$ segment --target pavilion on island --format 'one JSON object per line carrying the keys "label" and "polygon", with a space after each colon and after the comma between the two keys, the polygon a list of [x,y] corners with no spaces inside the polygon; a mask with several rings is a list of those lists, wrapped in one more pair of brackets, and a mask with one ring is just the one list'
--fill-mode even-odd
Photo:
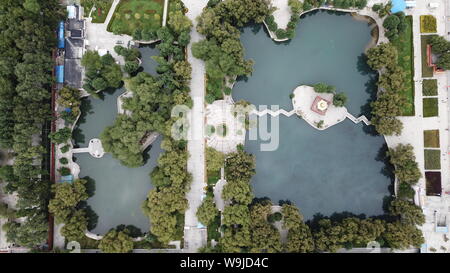
{"label": "pavilion on island", "polygon": [[311,106],[311,109],[312,111],[321,115],[325,115],[331,103],[330,101],[323,98],[319,96],[316,96]]}

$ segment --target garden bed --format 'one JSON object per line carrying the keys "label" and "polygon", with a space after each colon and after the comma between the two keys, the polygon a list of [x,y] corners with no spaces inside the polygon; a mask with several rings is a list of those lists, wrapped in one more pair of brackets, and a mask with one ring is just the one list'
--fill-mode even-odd
{"label": "garden bed", "polygon": [[436,98],[424,98],[423,101],[423,117],[435,117],[439,115],[438,110],[438,99]]}
{"label": "garden bed", "polygon": [[440,150],[430,150],[426,149],[424,150],[425,160],[425,169],[428,170],[437,170],[441,169],[440,158]]}
{"label": "garden bed", "polygon": [[429,196],[441,196],[442,191],[441,178],[441,173],[439,172],[425,172],[426,184],[426,195]]}
{"label": "garden bed", "polygon": [[438,95],[438,91],[437,80],[435,79],[425,79],[427,80],[423,80],[422,86],[422,90],[423,96],[436,96]]}
{"label": "garden bed", "polygon": [[406,19],[407,27],[403,33],[394,41],[392,43],[396,48],[398,52],[398,63],[401,68],[405,71],[405,82],[404,89],[400,92],[406,99],[406,103],[403,109],[402,114],[404,116],[413,116],[415,112],[414,105],[414,83],[413,79],[414,73],[413,47],[412,16],[407,16]]}
{"label": "garden bed", "polygon": [[436,33],[437,31],[437,26],[436,19],[434,16],[430,15],[421,15],[420,18],[420,25],[421,33]]}
{"label": "garden bed", "polygon": [[438,148],[440,147],[439,140],[439,130],[425,130],[424,133],[424,147],[429,148]]}

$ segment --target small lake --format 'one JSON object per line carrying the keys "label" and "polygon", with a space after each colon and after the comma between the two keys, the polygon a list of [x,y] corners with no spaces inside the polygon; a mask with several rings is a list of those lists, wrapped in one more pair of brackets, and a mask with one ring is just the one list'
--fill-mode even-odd
{"label": "small lake", "polygon": [[[141,212],[141,206],[152,186],[149,174],[156,165],[156,161],[162,151],[160,145],[162,139],[160,136],[153,144],[150,150],[145,153],[148,159],[145,165],[138,168],[129,168],[124,166],[110,154],[106,154],[100,159],[93,158],[88,154],[77,154],[74,158],[80,166],[80,178],[88,177],[94,181],[94,195],[88,199],[87,203],[98,216],[97,225],[91,231],[97,234],[103,234],[121,224],[134,226],[140,228],[142,232],[147,232],[149,228],[149,218]],[[89,97],[82,100],[82,115],[74,131],[74,143],[80,147],[86,147],[90,139],[99,137],[105,127],[112,125],[117,115],[117,98],[126,90],[122,88],[116,90],[103,92],[100,99]],[[144,71],[154,75],[157,64],[149,57],[158,55],[158,51],[152,47],[141,47],[141,51]]]}
{"label": "small lake", "polygon": [[[256,175],[251,179],[256,197],[270,197],[275,204],[280,200],[290,200],[300,208],[306,219],[311,219],[314,214],[330,215],[335,212],[346,211],[369,216],[383,214],[382,205],[384,196],[390,195],[388,188],[391,183],[392,176],[382,159],[386,148],[384,137],[372,134],[373,128],[360,124],[356,125],[348,120],[323,131],[318,131],[295,115],[289,118],[280,115],[279,122],[279,147],[274,151],[261,151],[260,144],[265,142],[258,140],[246,140],[246,150],[256,156]],[[302,16],[296,31],[296,37],[288,43],[275,43],[268,36],[264,29],[257,27],[248,27],[244,29],[241,38],[246,51],[246,57],[255,61],[253,74],[247,79],[238,81],[233,90],[234,101],[244,99],[255,105],[277,105],[289,111],[293,108],[289,96],[298,85],[322,82],[335,86],[338,92],[344,92],[348,98],[347,109],[355,116],[367,113],[367,106],[375,95],[376,74],[367,65],[363,54],[366,47],[371,41],[371,27],[367,22],[355,20],[348,14],[319,11]]]}

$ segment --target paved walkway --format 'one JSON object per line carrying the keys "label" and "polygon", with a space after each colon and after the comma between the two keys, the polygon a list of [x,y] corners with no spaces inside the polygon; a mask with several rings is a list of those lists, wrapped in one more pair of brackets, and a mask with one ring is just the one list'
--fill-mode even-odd
{"label": "paved walkway", "polygon": [[164,0],[164,4],[163,17],[162,25],[163,27],[166,26],[167,22],[168,14],[169,4],[169,0]]}
{"label": "paved walkway", "polygon": [[188,149],[190,156],[188,160],[188,171],[192,174],[193,180],[189,191],[186,196],[189,203],[189,207],[185,213],[185,227],[184,244],[186,252],[195,252],[206,243],[206,229],[197,229],[199,222],[196,216],[197,209],[201,204],[201,197],[204,193],[206,185],[205,176],[205,155],[204,126],[205,117],[204,108],[205,84],[205,66],[204,62],[193,57],[192,52],[192,43],[205,39],[196,30],[196,18],[201,14],[202,10],[207,4],[207,0],[185,0],[183,1],[188,11],[187,15],[194,25],[191,32],[191,42],[187,47],[188,60],[192,66],[192,77],[190,85],[193,106],[190,115],[191,120],[188,144]]}

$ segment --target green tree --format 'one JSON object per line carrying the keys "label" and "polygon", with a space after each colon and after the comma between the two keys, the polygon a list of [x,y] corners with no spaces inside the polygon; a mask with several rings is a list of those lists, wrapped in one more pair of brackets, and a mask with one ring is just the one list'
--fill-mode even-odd
{"label": "green tree", "polygon": [[396,216],[400,217],[401,221],[406,224],[417,225],[423,225],[425,222],[425,217],[423,213],[421,208],[417,206],[413,203],[405,200],[396,199],[391,202],[389,207],[389,211],[392,216]]}
{"label": "green tree", "polygon": [[386,155],[390,157],[390,163],[394,165],[395,169],[394,172],[399,182],[404,182],[412,185],[416,184],[418,180],[422,177],[422,175],[418,167],[418,163],[415,161],[415,157],[414,153],[413,148],[410,144],[405,145],[403,144],[399,144],[394,148],[389,150]]}
{"label": "green tree", "polygon": [[345,105],[347,101],[347,95],[346,97],[345,93],[336,93],[333,97],[333,105],[337,107],[341,107],[345,106]]}
{"label": "green tree", "polygon": [[81,239],[85,236],[84,234],[87,229],[88,224],[88,220],[87,218],[84,210],[77,210],[71,215],[73,216],[69,217],[65,224],[62,228],[61,230],[61,234],[65,237],[67,241],[77,241]]}
{"label": "green tree", "polygon": [[48,137],[52,140],[51,141],[57,144],[61,144],[66,142],[70,140],[72,137],[72,132],[70,128],[64,127],[53,133],[50,133]]}
{"label": "green tree", "polygon": [[88,182],[86,180],[78,179],[71,183],[58,183],[52,185],[52,191],[54,194],[54,198],[50,200],[48,207],[50,213],[54,214],[57,222],[62,223],[66,222],[66,221],[74,211],[79,202],[87,199],[88,195],[86,192],[86,188],[85,184]]}
{"label": "green tree", "polygon": [[132,251],[134,245],[131,237],[127,234],[127,230],[121,231],[111,230],[102,239],[99,244],[99,248],[102,252],[107,253],[128,253]]}
{"label": "green tree", "polygon": [[215,205],[214,201],[212,197],[206,197],[203,201],[201,205],[198,209],[196,214],[199,221],[205,225],[207,226],[207,225],[211,224],[219,213],[219,212]]}
{"label": "green tree", "polygon": [[235,181],[231,180],[227,180],[227,182],[223,188],[222,197],[225,200],[230,200],[238,203],[247,205],[250,204],[254,197],[251,187],[249,183],[249,182],[242,180],[237,180]]}
{"label": "green tree", "polygon": [[424,239],[421,231],[416,227],[412,225],[402,223],[398,221],[393,223],[388,223],[386,226],[386,231],[382,234],[385,241],[391,248],[396,249],[405,249],[411,247],[420,247],[420,245],[424,243]]}
{"label": "green tree", "polygon": [[398,54],[396,49],[392,44],[388,43],[381,43],[381,44],[375,47],[370,48],[367,52],[367,56],[368,58],[367,63],[372,69],[377,70],[388,66],[397,63]]}
{"label": "green tree", "polygon": [[180,10],[173,12],[169,12],[169,17],[168,24],[171,29],[177,33],[180,33],[185,31],[189,31],[193,25],[189,18],[183,14]]}
{"label": "green tree", "polygon": [[230,181],[235,181],[240,180],[249,181],[255,173],[255,159],[253,155],[249,154],[242,150],[238,150],[237,152],[229,154],[227,158],[225,163],[225,167],[226,179]]}
{"label": "green tree", "polygon": [[206,167],[208,172],[215,172],[220,170],[224,165],[225,159],[225,155],[221,152],[218,151],[211,147],[207,147],[205,150],[206,158]]}

